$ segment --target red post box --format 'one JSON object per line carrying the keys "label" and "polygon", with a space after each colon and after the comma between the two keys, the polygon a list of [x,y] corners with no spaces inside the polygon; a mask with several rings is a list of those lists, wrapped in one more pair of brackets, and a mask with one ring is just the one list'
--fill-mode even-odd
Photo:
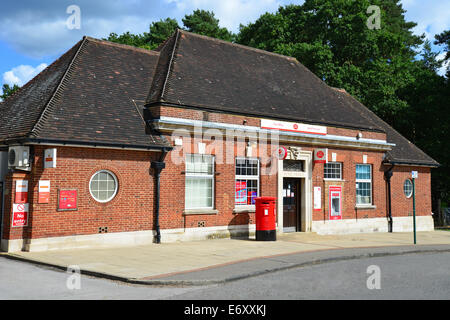
{"label": "red post box", "polygon": [[255,199],[255,204],[256,212],[255,210],[256,228],[256,241],[276,241],[276,198],[272,197],[260,197]]}

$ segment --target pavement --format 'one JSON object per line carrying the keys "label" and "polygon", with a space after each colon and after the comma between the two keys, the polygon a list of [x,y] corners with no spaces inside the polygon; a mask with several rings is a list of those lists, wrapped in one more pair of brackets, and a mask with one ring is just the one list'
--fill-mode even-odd
{"label": "pavement", "polygon": [[292,268],[329,262],[380,256],[408,254],[423,252],[450,252],[450,231],[417,232],[417,244],[413,245],[413,233],[379,233],[332,235],[318,235],[314,233],[289,233],[277,235],[277,241],[257,241],[253,238],[241,239],[219,239],[199,241],[155,244],[143,246],[105,248],[58,250],[42,252],[28,252],[2,253],[0,257],[14,259],[52,267],[65,271],[71,266],[77,266],[82,274],[137,284],[163,286],[184,286],[218,284],[277,271]]}

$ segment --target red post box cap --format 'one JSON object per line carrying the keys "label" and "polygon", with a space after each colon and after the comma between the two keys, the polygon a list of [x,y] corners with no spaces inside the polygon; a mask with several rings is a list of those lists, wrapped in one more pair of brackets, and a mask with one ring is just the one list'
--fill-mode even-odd
{"label": "red post box cap", "polygon": [[276,198],[274,197],[259,197],[254,199],[257,201],[276,201]]}

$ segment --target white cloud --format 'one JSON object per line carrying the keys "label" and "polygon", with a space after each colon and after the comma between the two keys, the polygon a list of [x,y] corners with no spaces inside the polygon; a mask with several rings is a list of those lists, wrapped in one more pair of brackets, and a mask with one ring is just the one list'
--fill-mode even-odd
{"label": "white cloud", "polygon": [[234,32],[238,32],[240,24],[247,24],[256,20],[258,17],[266,12],[275,12],[279,6],[283,4],[281,0],[225,0],[214,1],[208,0],[164,0],[170,4],[175,4],[178,17],[186,14],[190,14],[193,10],[200,9],[212,11],[214,12],[216,17],[220,20],[220,25]]}
{"label": "white cloud", "polygon": [[47,67],[48,64],[42,63],[37,66],[33,67],[29,65],[20,65],[8,71],[3,74],[3,83],[10,84],[8,85],[12,86],[16,83],[18,86],[22,86],[33,78],[39,73]]}
{"label": "white cloud", "polygon": [[[450,61],[446,61],[448,62],[444,62],[442,66],[438,71],[437,73],[442,76],[444,76],[445,75],[450,64]],[[436,58],[439,62],[439,60],[443,60],[446,56],[446,52],[441,52]]]}
{"label": "white cloud", "polygon": [[412,21],[417,23],[417,26],[413,29],[414,33],[420,35],[424,33],[427,39],[433,41],[435,35],[440,33],[450,27],[450,0],[430,0],[424,1],[402,0],[403,7],[406,11],[405,16],[407,21]]}

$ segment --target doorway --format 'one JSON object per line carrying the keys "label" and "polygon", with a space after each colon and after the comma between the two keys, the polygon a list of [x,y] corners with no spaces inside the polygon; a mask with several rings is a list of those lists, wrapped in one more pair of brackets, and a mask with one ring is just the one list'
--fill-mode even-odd
{"label": "doorway", "polygon": [[297,232],[301,231],[301,179],[297,178],[283,178],[283,232]]}

